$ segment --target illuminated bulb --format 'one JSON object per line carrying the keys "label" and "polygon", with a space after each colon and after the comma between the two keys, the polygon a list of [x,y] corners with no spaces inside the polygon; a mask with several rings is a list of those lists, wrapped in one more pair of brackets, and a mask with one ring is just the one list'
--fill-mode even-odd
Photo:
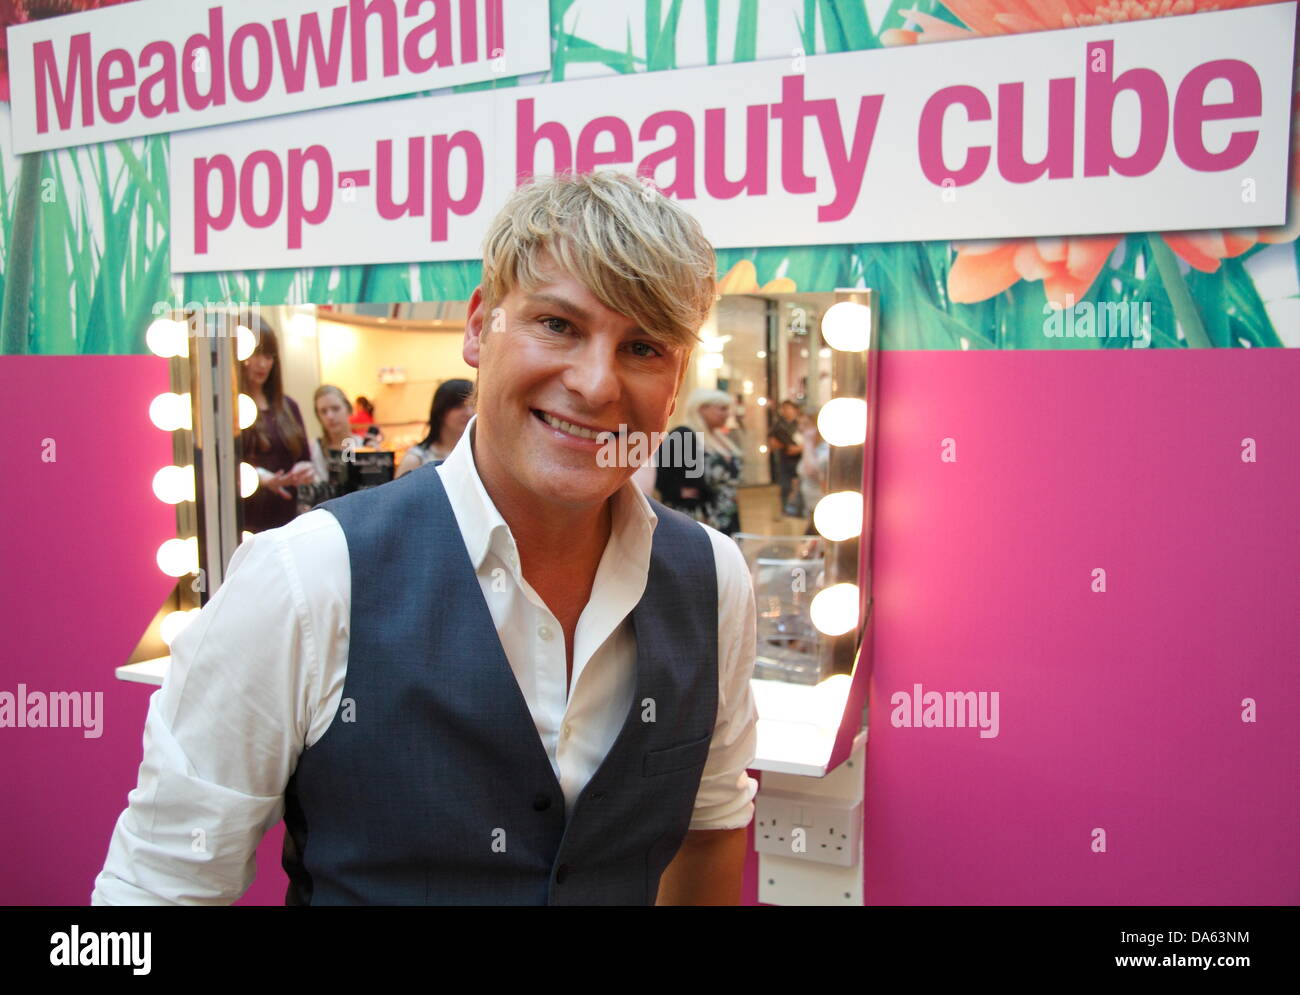
{"label": "illuminated bulb", "polygon": [[743,382],[742,391],[745,396],[754,394],[754,382],[751,380],[744,380]]}
{"label": "illuminated bulb", "polygon": [[843,397],[833,399],[825,404],[818,415],[817,426],[821,435],[830,445],[837,446],[862,445],[866,435],[867,405],[864,399]]}
{"label": "illuminated bulb", "polygon": [[187,324],[170,319],[160,318],[150,324],[146,332],[146,344],[155,355],[165,358],[188,356],[188,329]]}
{"label": "illuminated bulb", "polygon": [[758,406],[766,406],[768,402],[766,397],[761,396],[757,398],[757,402]]}
{"label": "illuminated bulb", "polygon": [[256,402],[249,395],[241,393],[237,400],[237,409],[238,425],[241,430],[248,428],[256,421],[258,413]]}
{"label": "illuminated bulb", "polygon": [[172,465],[161,468],[155,475],[152,484],[156,497],[165,503],[173,505],[186,501],[193,501],[195,497],[195,477],[193,467],[182,467]]}
{"label": "illuminated bulb", "polygon": [[705,352],[700,355],[700,367],[706,369],[720,369],[724,364],[724,357],[719,353]]}
{"label": "illuminated bulb", "polygon": [[813,513],[814,524],[819,534],[831,541],[844,541],[861,535],[863,520],[863,499],[860,493],[853,491],[842,491],[825,495],[817,504]]}
{"label": "illuminated bulb", "polygon": [[767,356],[767,352],[764,350],[760,350],[756,352],[756,358],[761,359],[765,359]]}
{"label": "illuminated bulb", "polygon": [[260,479],[254,467],[246,462],[240,462],[240,487],[241,497],[248,498],[260,487]]}
{"label": "illuminated bulb", "polygon": [[245,326],[239,325],[236,330],[236,356],[239,361],[247,360],[254,353],[257,343],[257,339],[253,332]]}
{"label": "illuminated bulb", "polygon": [[197,538],[192,537],[187,539],[172,538],[166,541],[159,547],[156,556],[157,565],[162,572],[173,577],[179,577],[198,572],[198,551]]}
{"label": "illuminated bulb", "polygon": [[768,453],[768,446],[765,444],[760,444],[758,448],[758,452],[764,455]]}
{"label": "illuminated bulb", "polygon": [[187,393],[183,395],[167,392],[157,396],[150,402],[149,415],[154,425],[165,432],[191,428],[191,416],[190,395]]}
{"label": "illuminated bulb", "polygon": [[168,614],[162,621],[160,625],[160,634],[163,641],[167,646],[171,646],[175,637],[194,620],[200,610],[196,608],[188,611],[174,611]]}
{"label": "illuminated bulb", "polygon": [[871,313],[868,307],[852,301],[842,301],[829,308],[823,317],[821,327],[822,335],[828,345],[837,350],[850,352],[867,350],[870,343],[870,331]]}
{"label": "illuminated bulb", "polygon": [[817,630],[828,636],[839,636],[857,627],[859,610],[859,589],[855,583],[840,583],[824,589],[815,596],[810,605],[810,614],[812,623]]}

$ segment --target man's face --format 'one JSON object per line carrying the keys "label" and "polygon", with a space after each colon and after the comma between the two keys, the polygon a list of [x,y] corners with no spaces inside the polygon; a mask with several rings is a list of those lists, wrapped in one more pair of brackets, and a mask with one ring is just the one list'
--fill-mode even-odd
{"label": "man's face", "polygon": [[[548,255],[541,266],[542,284],[530,290],[516,288],[488,315],[479,288],[470,300],[463,355],[468,364],[479,369],[475,453],[480,475],[507,489],[507,496],[516,501],[533,500],[572,507],[599,505],[629,478],[635,466],[601,465],[598,452],[619,453],[602,438],[584,438],[572,431],[574,425],[600,432],[629,432],[628,449],[636,436],[664,431],[686,369],[686,350],[657,342],[631,319],[606,308],[579,281],[560,270]],[[570,423],[568,428],[547,423],[547,417]]]}

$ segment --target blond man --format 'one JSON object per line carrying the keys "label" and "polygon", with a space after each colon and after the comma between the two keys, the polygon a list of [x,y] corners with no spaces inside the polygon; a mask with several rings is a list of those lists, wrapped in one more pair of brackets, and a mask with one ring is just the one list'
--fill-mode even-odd
{"label": "blond man", "polygon": [[469,302],[463,357],[478,370],[474,415],[450,457],[383,486],[340,498],[240,546],[223,587],[173,645],[171,672],[150,705],[140,780],[117,824],[92,902],[227,904],[249,887],[257,842],[283,816],[290,904],[736,904],[756,784],[745,772],[754,758],[756,716],[749,684],[754,658],[754,600],[743,556],[727,537],[647,498],[630,479],[637,466],[612,466],[595,455],[612,436],[664,433],[715,290],[715,255],[696,222],[677,205],[627,175],[602,172],[537,179],[515,190],[484,238],[483,280]]}

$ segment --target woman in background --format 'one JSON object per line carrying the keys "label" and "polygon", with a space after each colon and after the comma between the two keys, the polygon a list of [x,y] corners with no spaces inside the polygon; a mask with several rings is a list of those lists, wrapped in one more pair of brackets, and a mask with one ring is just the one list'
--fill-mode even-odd
{"label": "woman in background", "polygon": [[243,500],[244,529],[255,533],[287,524],[299,513],[295,490],[298,485],[312,483],[317,475],[311,461],[306,429],[298,405],[284,393],[277,335],[268,323],[259,316],[252,319],[259,340],[253,354],[240,364],[240,389],[254,400],[258,409],[256,421],[241,433],[243,460],[255,467],[261,484],[254,493]]}
{"label": "woman in background", "polygon": [[316,480],[311,484],[299,485],[297,493],[300,513],[305,511],[334,496],[335,490],[331,477],[331,466],[335,459],[330,451],[344,449],[350,439],[353,449],[365,446],[365,436],[352,432],[349,420],[353,408],[344,392],[337,386],[326,384],[318,387],[314,395],[315,412],[324,434],[319,438],[311,440],[310,449]]}
{"label": "woman in background", "polygon": [[800,429],[802,437],[802,455],[798,468],[798,476],[803,502],[809,518],[804,530],[807,535],[817,535],[813,521],[813,514],[817,504],[825,494],[828,484],[829,445],[820,434],[817,425],[819,410],[810,414],[800,415]]}
{"label": "woman in background", "polygon": [[462,436],[466,425],[473,413],[473,409],[466,403],[474,384],[467,379],[452,379],[444,382],[436,389],[431,405],[429,420],[429,431],[423,440],[408,450],[396,472],[397,478],[431,461],[440,462],[446,459]]}
{"label": "woman in background", "polygon": [[664,505],[683,512],[729,536],[740,530],[736,492],[741,475],[742,454],[740,449],[726,434],[724,429],[730,413],[731,399],[727,392],[705,388],[692,392],[686,407],[684,424],[673,429],[658,450],[657,486]]}

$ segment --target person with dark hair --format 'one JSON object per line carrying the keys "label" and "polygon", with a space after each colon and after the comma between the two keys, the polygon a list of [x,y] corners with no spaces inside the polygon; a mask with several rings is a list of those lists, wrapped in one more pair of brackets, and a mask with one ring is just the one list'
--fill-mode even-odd
{"label": "person with dark hair", "polygon": [[376,421],[374,404],[363,394],[356,398],[355,410],[350,413],[348,420],[354,434],[361,436],[367,446],[377,446],[383,442],[383,434]]}
{"label": "person with dark hair", "polygon": [[780,491],[780,500],[783,514],[788,517],[803,517],[802,500],[798,484],[798,467],[803,454],[799,421],[800,408],[793,400],[787,399],[781,402],[779,414],[774,420],[769,433],[769,446],[775,465],[775,473]]}
{"label": "person with dark hair", "polygon": [[439,463],[447,458],[458,442],[473,412],[468,400],[473,389],[473,383],[466,379],[451,379],[442,383],[435,392],[431,405],[428,433],[423,440],[408,450],[396,472],[396,479],[429,462]]}
{"label": "person with dark hair", "polygon": [[252,322],[259,341],[252,355],[240,364],[240,391],[251,396],[259,409],[255,422],[241,433],[243,460],[256,468],[259,479],[259,488],[243,501],[244,530],[255,533],[285,525],[298,514],[296,486],[315,482],[316,473],[311,460],[307,431],[299,407],[292,398],[284,394],[277,335],[265,320],[257,316],[240,319]]}

